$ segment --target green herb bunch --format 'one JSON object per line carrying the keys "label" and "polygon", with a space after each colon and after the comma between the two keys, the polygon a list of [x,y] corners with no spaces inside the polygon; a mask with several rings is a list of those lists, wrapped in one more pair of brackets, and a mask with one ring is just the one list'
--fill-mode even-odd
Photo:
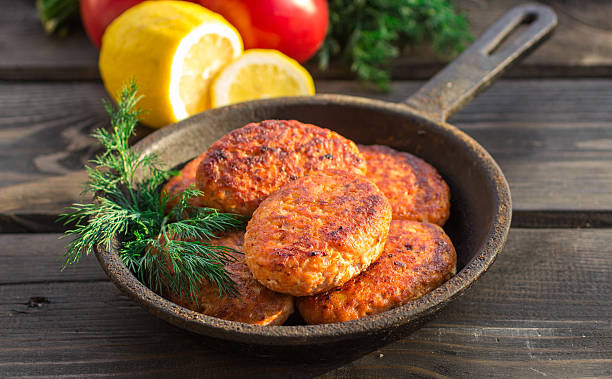
{"label": "green herb bunch", "polygon": [[419,43],[425,41],[431,42],[436,52],[442,55],[454,54],[463,50],[466,42],[472,39],[465,17],[457,13],[450,0],[328,0],[330,19],[328,34],[318,54],[319,67],[326,70],[330,61],[337,59],[348,65],[360,80],[373,82],[383,89],[389,89],[390,69],[389,62],[398,56],[403,45]]}
{"label": "green herb bunch", "polygon": [[67,35],[71,25],[77,23],[79,19],[79,0],[36,0],[36,6],[44,29],[47,34],[57,34],[61,36],[65,36]]}
{"label": "green herb bunch", "polygon": [[[93,135],[106,150],[91,161],[94,167],[87,167],[88,179],[85,192],[94,194],[94,202],[84,204],[74,204],[61,218],[67,224],[77,225],[72,229],[67,231],[65,235],[74,237],[64,255],[64,266],[77,263],[82,256],[89,254],[96,245],[100,244],[109,250],[117,237],[119,254],[123,262],[138,279],[154,291],[161,293],[167,289],[188,299],[195,300],[199,284],[205,279],[218,286],[220,295],[236,296],[235,284],[223,266],[234,259],[230,253],[235,251],[227,247],[214,245],[202,241],[214,238],[216,233],[243,226],[243,221],[239,216],[221,213],[214,209],[192,207],[188,200],[193,197],[202,195],[200,191],[190,188],[182,193],[178,199],[171,199],[160,191],[160,187],[168,177],[175,173],[163,169],[158,157],[152,154],[142,155],[131,149],[128,142],[138,121],[139,112],[134,108],[138,101],[136,84],[131,83],[123,89],[116,109],[109,103],[104,104],[111,118],[112,132],[99,128]],[[145,179],[139,181],[135,179],[137,170],[143,170]],[[167,212],[170,200],[177,200],[176,205]]]}

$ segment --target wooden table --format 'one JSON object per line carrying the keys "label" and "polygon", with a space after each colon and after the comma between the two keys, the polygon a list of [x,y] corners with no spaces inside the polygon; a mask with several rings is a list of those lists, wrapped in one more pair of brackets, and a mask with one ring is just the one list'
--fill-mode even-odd
{"label": "wooden table", "polygon": [[[97,150],[88,133],[108,123],[99,100],[105,96],[96,68],[96,51],[79,32],[62,41],[43,36],[31,0],[1,0],[0,21],[0,255],[0,376],[92,375],[112,376],[347,377],[509,377],[612,376],[612,78],[612,3],[601,1],[549,1],[561,18],[556,36],[451,120],[486,147],[498,161],[510,182],[514,203],[513,225],[506,248],[491,269],[468,293],[411,336],[357,359],[316,365],[263,360],[218,352],[202,343],[198,337],[159,320],[136,305],[110,283],[91,255],[76,268],[58,271],[66,241],[58,239],[63,227],[54,221],[64,206],[79,200],[83,165]],[[390,94],[365,91],[341,72],[316,73],[318,92],[352,94],[398,101],[409,95],[443,64],[426,54],[409,53],[395,64],[396,81]],[[503,11],[520,1],[458,1],[468,13],[476,34]]]}

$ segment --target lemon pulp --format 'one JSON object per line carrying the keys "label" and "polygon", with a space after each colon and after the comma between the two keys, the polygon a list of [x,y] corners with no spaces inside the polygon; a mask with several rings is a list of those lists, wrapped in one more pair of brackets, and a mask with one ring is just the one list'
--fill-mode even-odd
{"label": "lemon pulp", "polygon": [[[215,74],[234,57],[234,48],[229,40],[216,34],[206,34],[199,41],[190,48],[185,57],[182,73],[180,78],[179,87],[180,96],[188,115],[194,114],[210,108],[209,91],[210,84]],[[210,53],[214,50],[214,54]]]}
{"label": "lemon pulp", "polygon": [[251,100],[287,96],[312,95],[315,91],[314,84],[311,76],[298,62],[275,50],[258,49],[246,50],[243,55],[233,61],[220,71],[218,75],[214,80],[211,87],[212,106],[216,107]]}
{"label": "lemon pulp", "polygon": [[[229,96],[233,102],[240,102],[254,99],[255,98],[269,98],[274,97],[289,96],[300,93],[300,85],[293,77],[277,66],[262,64],[253,64],[242,69],[236,76],[235,80],[229,90]],[[282,82],[282,85],[270,85],[271,80]]]}

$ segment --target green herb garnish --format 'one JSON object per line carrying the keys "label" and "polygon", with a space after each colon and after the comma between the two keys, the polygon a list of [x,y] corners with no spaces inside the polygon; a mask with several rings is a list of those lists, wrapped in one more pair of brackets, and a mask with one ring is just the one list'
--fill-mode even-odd
{"label": "green herb garnish", "polygon": [[79,0],[36,0],[36,5],[43,28],[47,34],[57,34],[61,36],[66,36],[70,28],[70,25],[79,21]]}
{"label": "green herb garnish", "polygon": [[[139,111],[134,108],[139,99],[136,95],[137,89],[135,83],[131,83],[122,90],[117,110],[109,103],[104,104],[111,118],[112,132],[100,128],[92,134],[104,148],[104,152],[91,161],[93,167],[86,167],[89,179],[85,186],[85,192],[94,194],[94,202],[86,204],[75,204],[68,209],[72,211],[60,217],[67,224],[75,224],[74,229],[68,230],[65,235],[75,237],[69,244],[64,257],[64,266],[77,263],[82,256],[88,255],[98,243],[110,250],[114,236],[120,241],[118,251],[123,262],[138,279],[154,291],[161,293],[165,289],[195,301],[199,283],[205,279],[218,286],[220,295],[232,296],[237,294],[235,284],[224,267],[226,263],[235,260],[229,253],[234,249],[222,246],[217,246],[201,241],[214,238],[216,233],[240,227],[245,223],[240,216],[223,213],[211,208],[195,208],[188,203],[189,199],[203,194],[198,190],[191,188],[183,192],[173,208],[166,212],[170,198],[160,192],[160,187],[173,172],[163,169],[160,160],[154,155],[141,155],[130,148],[128,142],[138,121]],[[139,181],[135,179],[138,170],[146,173],[146,178]]]}
{"label": "green herb garnish", "polygon": [[319,66],[323,69],[327,68],[330,60],[338,58],[354,72],[360,80],[373,82],[383,89],[389,89],[390,72],[390,60],[399,56],[402,45],[430,41],[437,52],[442,55],[449,55],[462,51],[465,47],[465,43],[472,40],[465,17],[457,13],[450,0],[328,0],[330,19],[328,34],[318,54]]}

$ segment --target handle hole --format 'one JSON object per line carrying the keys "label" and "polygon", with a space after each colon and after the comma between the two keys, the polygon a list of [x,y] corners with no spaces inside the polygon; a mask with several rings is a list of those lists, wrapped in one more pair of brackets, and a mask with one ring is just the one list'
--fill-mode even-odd
{"label": "handle hole", "polygon": [[508,42],[528,28],[532,23],[536,21],[538,17],[537,13],[526,13],[519,23],[515,26],[496,44],[490,47],[486,53],[489,55],[493,55],[504,48],[508,43]]}

